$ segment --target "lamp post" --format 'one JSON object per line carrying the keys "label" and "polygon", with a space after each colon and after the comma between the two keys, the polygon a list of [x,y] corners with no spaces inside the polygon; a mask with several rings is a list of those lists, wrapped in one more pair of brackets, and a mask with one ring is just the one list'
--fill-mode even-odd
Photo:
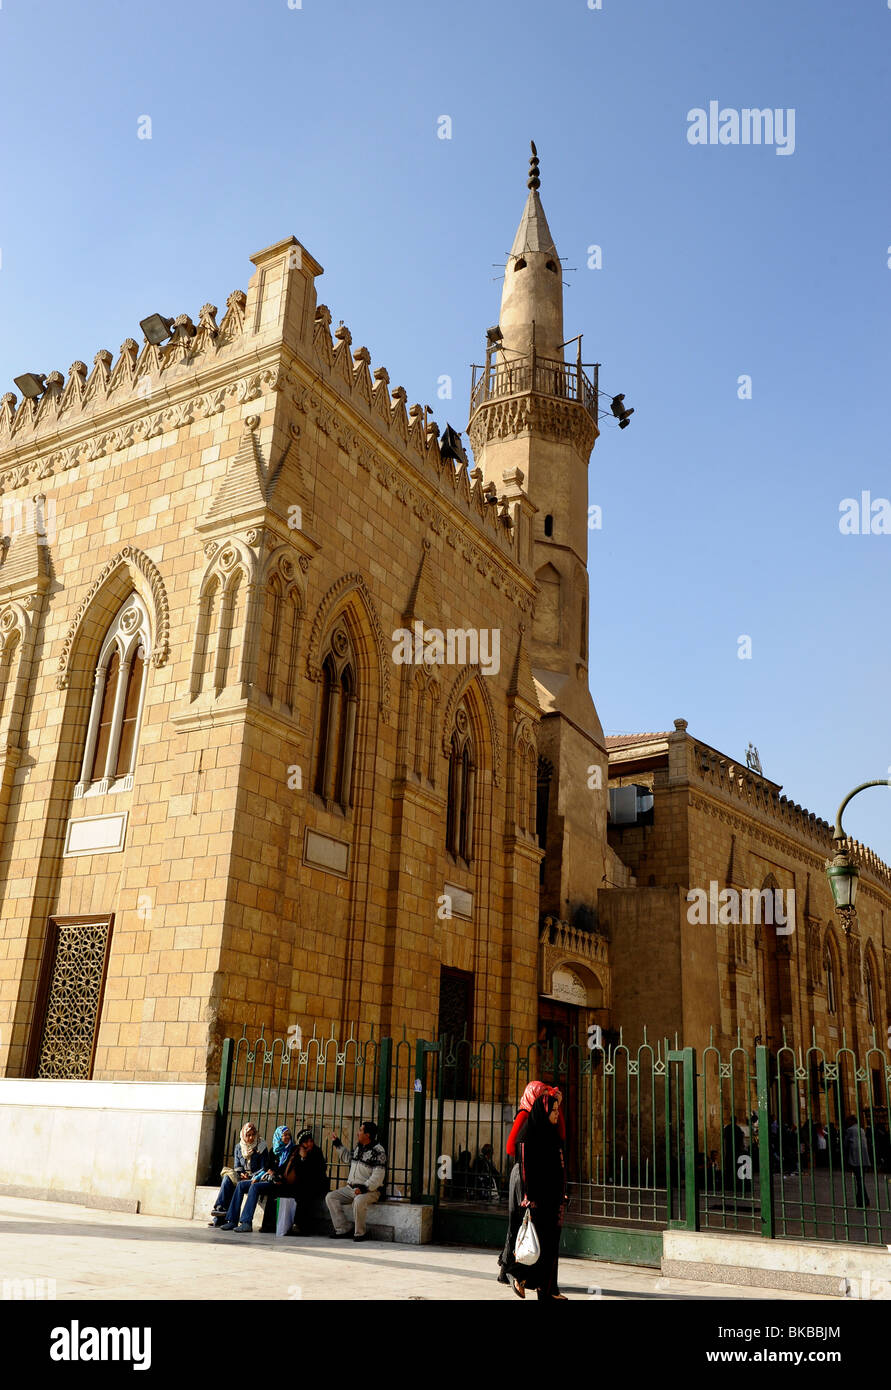
{"label": "lamp post", "polygon": [[866,788],[882,785],[891,787],[891,779],[877,779],[860,784],[847,794],[840,804],[836,816],[833,838],[835,849],[834,856],[826,861],[825,866],[831,889],[835,906],[841,918],[845,935],[849,934],[854,915],[859,869],[844,846],[846,838],[842,825],[843,812],[853,797]]}

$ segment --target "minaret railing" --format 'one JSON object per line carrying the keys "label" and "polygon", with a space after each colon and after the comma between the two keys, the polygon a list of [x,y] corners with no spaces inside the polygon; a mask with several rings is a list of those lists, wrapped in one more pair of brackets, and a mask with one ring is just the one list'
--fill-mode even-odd
{"label": "minaret railing", "polygon": [[534,351],[485,365],[474,365],[472,369],[471,414],[488,401],[531,392],[578,403],[597,420],[597,393],[594,385],[580,364],[545,358]]}

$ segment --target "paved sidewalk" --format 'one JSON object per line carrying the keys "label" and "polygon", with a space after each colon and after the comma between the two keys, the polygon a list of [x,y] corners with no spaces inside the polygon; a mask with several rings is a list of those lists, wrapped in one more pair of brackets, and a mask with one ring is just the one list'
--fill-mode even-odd
{"label": "paved sidewalk", "polygon": [[[496,1284],[496,1253],[475,1248],[432,1246],[411,1247],[372,1241],[361,1245],[321,1237],[289,1238],[216,1232],[189,1221],[89,1209],[73,1205],[0,1196],[0,1298],[20,1297],[30,1287],[12,1281],[35,1281],[31,1287],[46,1296],[48,1285],[35,1282],[54,1280],[57,1300],[229,1300],[254,1294],[259,1298],[355,1301],[384,1300],[519,1301],[506,1286]],[[740,1299],[838,1301],[775,1291],[663,1279],[657,1270],[570,1259],[560,1260],[561,1290],[571,1299],[665,1300]]]}

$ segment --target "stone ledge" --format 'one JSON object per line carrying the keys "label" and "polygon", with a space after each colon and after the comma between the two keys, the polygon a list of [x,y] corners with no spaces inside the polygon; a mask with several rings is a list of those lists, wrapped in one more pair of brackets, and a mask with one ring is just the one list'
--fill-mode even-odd
{"label": "stone ledge", "polygon": [[789,1272],[678,1260],[662,1259],[661,1272],[664,1277],[678,1279],[736,1286],[747,1286],[841,1297],[840,1280],[836,1277],[793,1273]]}
{"label": "stone ledge", "polygon": [[[368,1228],[376,1240],[411,1245],[431,1244],[433,1237],[433,1206],[390,1200],[386,1200],[368,1208],[366,1219]],[[196,1188],[192,1221],[207,1226],[212,1208],[219,1186],[201,1186]],[[318,1234],[330,1234],[333,1229],[324,1204],[320,1203],[316,1225]],[[258,1221],[255,1217],[255,1230],[259,1230]]]}
{"label": "stone ledge", "polygon": [[0,1195],[71,1204],[81,1207],[138,1214],[140,1210],[140,1204],[137,1199],[121,1198],[60,1189],[36,1189],[21,1185],[0,1184]]}
{"label": "stone ledge", "polygon": [[[737,1234],[667,1230],[663,1232],[662,1276],[703,1282],[758,1287],[844,1298],[865,1280],[888,1281],[891,1277],[891,1257],[886,1246],[811,1241],[773,1240]],[[884,1297],[884,1293],[876,1292],[872,1297]]]}

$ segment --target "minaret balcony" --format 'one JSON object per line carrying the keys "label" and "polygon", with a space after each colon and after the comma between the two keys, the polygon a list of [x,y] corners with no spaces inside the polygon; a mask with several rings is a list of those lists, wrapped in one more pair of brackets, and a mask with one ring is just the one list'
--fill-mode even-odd
{"label": "minaret balcony", "polygon": [[527,354],[516,354],[508,361],[491,362],[486,365],[473,365],[470,412],[471,416],[483,405],[488,402],[529,393],[576,402],[587,411],[596,424],[598,419],[598,369],[596,364],[591,368],[593,379],[588,376],[583,365],[543,357],[533,351]]}

